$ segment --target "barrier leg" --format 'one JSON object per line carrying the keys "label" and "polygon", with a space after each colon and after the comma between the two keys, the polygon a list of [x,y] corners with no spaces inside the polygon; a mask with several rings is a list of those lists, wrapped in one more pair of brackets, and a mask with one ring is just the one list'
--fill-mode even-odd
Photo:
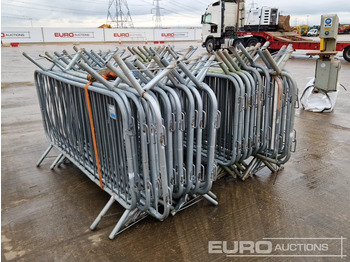
{"label": "barrier leg", "polygon": [[243,180],[241,181],[245,181],[251,173],[252,170],[254,165],[255,165],[258,160],[257,158],[254,158],[251,162],[246,170],[243,175],[241,179]]}
{"label": "barrier leg", "polygon": [[129,214],[132,211],[128,210],[125,210],[122,216],[119,220],[118,222],[112,231],[109,236],[109,237],[112,241],[115,237],[117,233],[122,227],[126,222],[128,218]]}
{"label": "barrier leg", "polygon": [[61,159],[64,158],[64,155],[61,153],[55,160],[50,167],[51,170],[53,170],[56,166],[58,162],[60,162]]}
{"label": "barrier leg", "polygon": [[64,162],[67,158],[66,157],[62,157],[60,161],[57,163],[57,167],[60,167]]}
{"label": "barrier leg", "polygon": [[180,211],[187,202],[187,198],[188,196],[187,194],[183,196],[178,200],[178,201],[176,205],[172,211],[171,212],[171,213],[174,217],[176,213]]}
{"label": "barrier leg", "polygon": [[217,196],[212,192],[210,191],[207,193],[211,198],[216,199],[217,199]]}
{"label": "barrier leg", "polygon": [[111,206],[115,201],[114,197],[112,196],[110,199],[99,214],[91,225],[90,228],[92,230],[94,230],[96,228],[102,217],[103,216],[105,215]]}
{"label": "barrier leg", "polygon": [[194,198],[190,200],[187,200],[187,194],[185,198],[181,198],[177,204],[174,208],[171,213],[174,217],[175,215],[175,214],[197,203],[203,199],[203,198],[205,199],[214,205],[218,205],[218,201],[214,199],[214,195],[216,199],[216,197],[213,193],[209,191],[208,194],[201,195],[198,195],[194,194],[190,196]]}
{"label": "barrier leg", "polygon": [[42,162],[51,150],[53,147],[54,146],[50,144],[49,146],[43,154],[39,160],[36,165],[38,167],[40,166]]}
{"label": "barrier leg", "polygon": [[217,204],[218,206],[218,201],[217,201],[207,194],[204,194],[203,197],[204,198],[211,203],[216,206]]}
{"label": "barrier leg", "polygon": [[264,160],[262,160],[265,165],[269,168],[272,173],[276,173],[277,171],[277,169],[272,166],[268,161]]}

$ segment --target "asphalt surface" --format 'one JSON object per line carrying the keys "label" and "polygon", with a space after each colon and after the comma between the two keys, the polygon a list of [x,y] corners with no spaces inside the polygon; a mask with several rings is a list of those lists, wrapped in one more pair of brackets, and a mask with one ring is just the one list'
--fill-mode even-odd
{"label": "asphalt surface", "polygon": [[[297,150],[277,176],[265,170],[243,182],[227,177],[215,182],[212,191],[218,196],[219,206],[213,206],[204,200],[162,222],[149,217],[130,228],[111,241],[107,238],[123,211],[120,205],[114,204],[95,231],[90,231],[89,226],[108,200],[109,195],[101,190],[77,168],[70,163],[54,170],[49,168],[58,152],[52,152],[39,169],[34,165],[48,145],[43,129],[33,78],[34,66],[21,55],[23,51],[35,56],[46,51],[72,50],[72,44],[54,45],[21,45],[16,48],[12,47],[2,48],[1,111],[2,152],[1,171],[1,257],[4,261],[215,261],[339,261],[340,257],[312,258],[249,257],[243,258],[229,257],[222,253],[209,254],[209,241],[228,241],[232,250],[234,241],[260,241],[266,238],[346,238],[343,242],[343,255],[350,255],[350,119],[350,65],[340,57],[342,65],[339,80],[348,90],[340,89],[335,109],[332,113],[313,113],[296,109]],[[315,60],[305,56],[306,51],[298,51],[288,63],[286,69],[293,74],[301,91],[314,74]],[[341,255],[340,239],[331,240],[325,255]],[[115,44],[80,44],[91,49],[113,49]],[[191,44],[200,46],[199,43],[180,43],[175,45],[176,49],[184,48]]]}

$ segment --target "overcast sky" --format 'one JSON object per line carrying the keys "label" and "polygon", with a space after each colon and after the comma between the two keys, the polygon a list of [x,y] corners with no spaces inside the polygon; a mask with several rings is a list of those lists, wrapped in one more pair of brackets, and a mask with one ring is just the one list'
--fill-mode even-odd
{"label": "overcast sky", "polygon": [[[1,27],[97,27],[106,22],[107,13],[109,0],[61,0],[57,1],[39,0],[1,0]],[[285,15],[291,14],[291,25],[309,24],[310,25],[319,24],[321,14],[330,13],[337,13],[340,18],[340,23],[350,23],[350,0],[293,0],[287,1],[265,0],[254,0],[256,7],[268,6],[271,7],[278,7],[281,13]],[[162,17],[161,22],[163,27],[176,26],[200,26],[200,16],[204,13],[207,5],[215,1],[209,0],[161,0],[160,3]],[[120,2],[127,2],[129,7],[130,13],[135,27],[153,27],[155,22],[151,13],[151,9],[155,7],[152,0],[123,0]],[[246,0],[246,8],[250,8],[253,0]]]}

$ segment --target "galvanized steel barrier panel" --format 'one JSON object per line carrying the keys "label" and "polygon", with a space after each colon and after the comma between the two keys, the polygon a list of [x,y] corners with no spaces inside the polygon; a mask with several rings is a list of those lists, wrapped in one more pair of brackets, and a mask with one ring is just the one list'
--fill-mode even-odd
{"label": "galvanized steel barrier panel", "polygon": [[[115,200],[124,207],[125,211],[110,235],[110,239],[149,214],[160,221],[197,201],[198,196],[202,196],[213,204],[217,204],[216,197],[210,190],[217,176],[225,172],[244,180],[265,166],[275,172],[289,159],[295,139],[294,122],[294,110],[297,97],[297,88],[294,80],[283,68],[291,53],[292,47],[284,47],[273,58],[266,49],[268,43],[261,47],[231,49],[231,54],[225,50],[192,58],[197,48],[190,47],[180,52],[170,46],[148,47],[129,47],[128,51],[115,49],[106,52],[74,48],[75,53],[70,54],[65,50],[44,55],[51,65],[46,68],[28,55],[23,54],[41,69],[35,72],[35,81],[46,135],[50,145],[38,162],[38,167],[54,146],[60,153],[50,168],[54,168],[69,160],[104,190],[110,194],[111,198],[90,227],[94,230]],[[259,57],[263,65],[257,63]]]}

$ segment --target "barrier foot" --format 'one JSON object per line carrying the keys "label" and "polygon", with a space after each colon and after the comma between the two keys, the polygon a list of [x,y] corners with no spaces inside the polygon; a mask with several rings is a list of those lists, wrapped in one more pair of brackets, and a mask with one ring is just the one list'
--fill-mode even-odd
{"label": "barrier foot", "polygon": [[49,146],[43,154],[39,160],[36,165],[38,167],[40,166],[42,162],[46,157],[53,147],[53,146],[51,143]]}
{"label": "barrier foot", "polygon": [[61,159],[65,157],[62,153],[55,159],[55,160],[50,167],[51,170],[53,170],[60,161]]}
{"label": "barrier foot", "polygon": [[[139,209],[137,209],[131,210],[127,210],[125,211],[115,227],[112,231],[109,237],[111,240],[115,238],[115,236],[121,233],[134,225],[148,216],[148,214],[146,212],[138,210]],[[124,227],[123,229],[121,228]]]}
{"label": "barrier foot", "polygon": [[109,237],[111,240],[114,239],[118,232],[127,221],[127,219],[131,211],[129,210],[125,210],[122,216],[119,220],[118,222],[110,234]]}
{"label": "barrier foot", "polygon": [[204,198],[205,199],[214,205],[218,205],[218,201],[214,199],[218,198],[216,196],[216,195],[209,191],[208,193],[200,196],[201,195],[194,195],[196,194],[190,195],[193,198],[189,200],[187,194],[185,198],[183,197],[179,200],[174,208],[171,213],[174,217],[176,213],[182,211],[187,208],[197,203],[203,199]]}
{"label": "barrier foot", "polygon": [[91,230],[95,230],[98,224],[101,220],[102,216],[104,216],[111,206],[115,201],[114,197],[112,196],[110,199],[99,214],[91,225],[90,228]]}
{"label": "barrier foot", "polygon": [[[109,237],[111,240],[115,238],[115,236],[137,223],[149,215],[145,212],[141,211],[137,209],[132,209],[134,210],[125,210],[123,214],[114,228],[110,234]],[[107,212],[110,208],[112,204],[116,201],[114,197],[115,196],[112,196],[99,214],[91,225],[89,230],[95,230],[102,218]]]}
{"label": "barrier foot", "polygon": [[212,198],[216,200],[217,198],[217,196],[212,192],[210,191],[206,194],[208,195]]}
{"label": "barrier foot", "polygon": [[207,194],[204,194],[203,197],[204,198],[211,203],[216,206],[218,205],[218,201],[217,201],[213,198]]}
{"label": "barrier foot", "polygon": [[254,175],[255,174],[266,167],[266,165],[259,159],[256,164],[251,173]]}
{"label": "barrier foot", "polygon": [[262,161],[266,166],[267,167],[269,168],[272,173],[276,173],[278,170],[272,166],[272,164],[265,160],[262,160]]}
{"label": "barrier foot", "polygon": [[60,161],[58,162],[56,166],[59,167],[63,164],[66,159],[67,161],[67,158],[66,157],[62,157]]}
{"label": "barrier foot", "polygon": [[187,194],[183,196],[178,200],[178,203],[177,201],[176,205],[171,212],[171,213],[173,216],[182,209],[187,202],[188,195]]}
{"label": "barrier foot", "polygon": [[257,158],[254,158],[251,162],[246,170],[243,175],[241,179],[243,180],[241,181],[245,181],[251,174],[251,170],[252,171],[254,166],[258,160]]}

